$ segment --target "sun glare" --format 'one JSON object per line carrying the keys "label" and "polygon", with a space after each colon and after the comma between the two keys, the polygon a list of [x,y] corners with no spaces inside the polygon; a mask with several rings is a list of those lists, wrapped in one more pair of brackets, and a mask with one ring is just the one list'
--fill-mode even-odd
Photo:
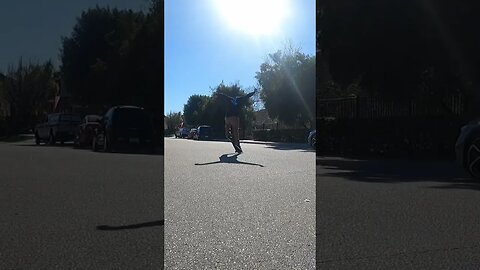
{"label": "sun glare", "polygon": [[230,27],[234,29],[254,36],[267,35],[271,35],[281,31],[282,23],[289,14],[289,9],[287,0],[212,0],[219,13]]}

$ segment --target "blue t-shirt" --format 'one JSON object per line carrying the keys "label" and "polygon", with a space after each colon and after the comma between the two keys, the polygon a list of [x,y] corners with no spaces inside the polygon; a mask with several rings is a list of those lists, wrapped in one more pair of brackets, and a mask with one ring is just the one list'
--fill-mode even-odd
{"label": "blue t-shirt", "polygon": [[223,97],[225,101],[225,117],[230,117],[239,116],[242,106],[244,106],[249,97],[251,97],[255,92],[250,93],[250,94],[243,96],[230,97],[230,96],[220,93],[219,92],[219,96]]}

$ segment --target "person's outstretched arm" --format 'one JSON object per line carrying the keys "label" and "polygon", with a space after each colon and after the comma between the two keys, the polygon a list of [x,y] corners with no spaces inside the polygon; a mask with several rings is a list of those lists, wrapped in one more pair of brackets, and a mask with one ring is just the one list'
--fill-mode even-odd
{"label": "person's outstretched arm", "polygon": [[239,99],[243,101],[245,101],[252,96],[258,91],[256,90],[246,95],[240,97]]}
{"label": "person's outstretched arm", "polygon": [[257,90],[254,90],[254,91],[250,93],[245,96],[247,98],[249,98],[255,94]]}
{"label": "person's outstretched arm", "polygon": [[225,94],[221,93],[217,93],[219,92],[215,93],[216,96],[226,99],[233,99],[231,97]]}

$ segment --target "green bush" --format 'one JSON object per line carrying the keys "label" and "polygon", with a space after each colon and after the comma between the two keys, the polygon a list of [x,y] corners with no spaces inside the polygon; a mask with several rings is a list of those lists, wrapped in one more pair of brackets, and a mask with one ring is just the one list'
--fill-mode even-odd
{"label": "green bush", "polygon": [[308,138],[309,130],[305,129],[285,129],[281,130],[253,130],[253,140],[264,141],[276,142],[299,143],[306,143]]}
{"label": "green bush", "polygon": [[398,157],[427,157],[454,158],[454,147],[460,128],[465,122],[461,119],[454,117],[449,118],[441,117],[426,117],[424,118],[402,118],[380,119],[340,119],[328,121],[319,121],[317,124],[317,141],[319,153],[337,155],[368,155]]}

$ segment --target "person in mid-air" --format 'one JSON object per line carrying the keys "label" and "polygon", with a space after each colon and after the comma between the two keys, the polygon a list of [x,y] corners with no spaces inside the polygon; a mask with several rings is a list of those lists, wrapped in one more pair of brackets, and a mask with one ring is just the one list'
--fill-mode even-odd
{"label": "person in mid-air", "polygon": [[240,116],[239,118],[241,109],[246,103],[249,98],[255,94],[257,90],[255,88],[255,91],[243,96],[238,96],[232,97],[222,93],[216,93],[217,96],[222,98],[225,102],[225,131],[227,135],[230,129],[232,137],[230,138],[235,149],[236,153],[242,153],[243,151],[240,146],[239,138]]}

